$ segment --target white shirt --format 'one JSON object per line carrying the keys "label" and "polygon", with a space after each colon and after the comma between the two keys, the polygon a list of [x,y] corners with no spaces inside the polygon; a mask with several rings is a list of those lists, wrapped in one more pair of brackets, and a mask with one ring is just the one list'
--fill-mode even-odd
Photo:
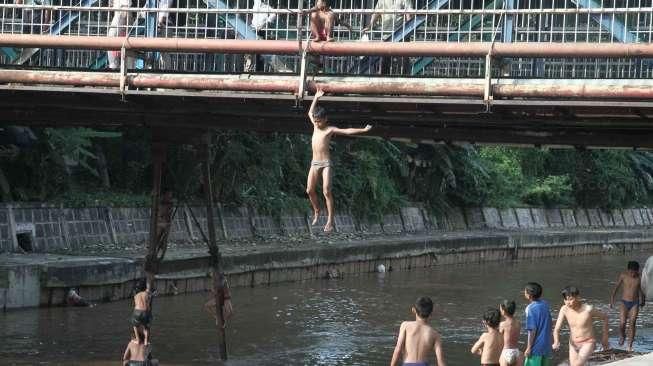
{"label": "white shirt", "polygon": [[650,299],[653,300],[653,256],[648,258],[641,274],[642,278],[641,279],[641,285],[647,301]]}
{"label": "white shirt", "polygon": [[274,10],[274,8],[260,0],[255,0],[252,9],[254,11],[260,11],[257,13],[253,13],[251,20],[251,26],[257,30],[257,31],[264,27],[268,24],[275,21],[276,17],[276,13],[271,13],[259,12],[264,11]]}
{"label": "white shirt", "polygon": [[[381,30],[384,32],[390,32],[403,25],[405,19],[403,14],[393,14],[387,13],[385,14],[381,14]],[[375,7],[376,10],[383,10],[387,11],[398,10],[413,10],[410,4],[410,0],[378,0]]]}

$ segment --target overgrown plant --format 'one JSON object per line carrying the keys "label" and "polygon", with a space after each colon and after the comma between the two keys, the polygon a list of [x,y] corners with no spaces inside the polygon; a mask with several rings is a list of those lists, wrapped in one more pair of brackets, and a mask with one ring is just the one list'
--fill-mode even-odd
{"label": "overgrown plant", "polygon": [[[399,143],[370,137],[364,138],[340,138],[331,143],[331,155],[334,165],[333,191],[338,214],[349,211],[356,216],[377,223],[384,215],[397,212],[402,205],[420,203],[435,213],[444,213],[453,206],[477,207],[488,206],[505,207],[519,205],[623,207],[653,203],[653,154],[647,152],[519,149],[498,146],[476,148],[470,145]],[[47,201],[76,206],[112,205],[149,205],[152,180],[149,130],[130,128],[119,133],[76,129],[33,129],[38,138],[37,143],[14,158],[0,161],[6,179],[3,190],[4,200]],[[214,199],[230,207],[248,206],[261,213],[278,217],[288,211],[307,213],[309,206],[305,191],[307,171],[311,160],[310,136],[298,134],[264,134],[220,131],[214,133],[211,143],[211,162]],[[164,187],[173,191],[176,198],[182,201],[203,202],[200,165],[204,158],[195,147],[172,145],[168,148]],[[106,158],[106,178],[100,174],[97,151],[102,151]],[[104,182],[110,177],[110,189]]]}

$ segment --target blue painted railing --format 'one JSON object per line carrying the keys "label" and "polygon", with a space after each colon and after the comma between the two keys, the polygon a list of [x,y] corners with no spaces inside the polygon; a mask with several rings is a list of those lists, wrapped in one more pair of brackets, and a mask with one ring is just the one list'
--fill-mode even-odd
{"label": "blue painted railing", "polygon": [[[427,18],[425,15],[418,15],[413,17],[410,21],[403,23],[396,28],[394,32],[382,40],[385,42],[402,42],[408,37],[419,27],[424,24]],[[355,65],[350,69],[350,73],[367,73],[371,67],[377,64],[381,59],[381,57],[373,56],[366,56],[360,59],[359,65]],[[435,10],[439,9],[447,4],[450,0],[431,0],[426,4],[426,9],[431,10]]]}
{"label": "blue painted railing", "polygon": [[[482,19],[482,15],[475,15],[470,18],[470,20],[463,24],[458,28],[458,32],[453,33],[448,37],[448,41],[453,42],[459,42],[461,34],[460,31],[467,30],[472,30],[477,28],[480,24]],[[420,73],[429,65],[435,60],[431,57],[422,57],[416,61],[412,67],[411,74],[416,75]],[[495,9],[503,7],[503,0],[497,0],[489,3],[484,6],[485,9]]]}
{"label": "blue painted railing", "polygon": [[10,63],[14,61],[18,56],[18,55],[14,49],[10,47],[2,47],[0,49],[2,52],[7,58],[7,59]]}
{"label": "blue painted railing", "polygon": [[[81,12],[75,11],[66,11],[50,28],[49,35],[59,35],[63,32],[75,21],[79,18]],[[25,49],[18,60],[16,60],[16,64],[22,64],[26,62],[40,50],[39,48],[31,48],[29,49]],[[81,0],[77,5],[81,7],[89,7],[94,5],[99,0]]]}
{"label": "blue painted railing", "polygon": [[[606,16],[602,16],[602,14],[597,14],[595,13],[590,15],[594,21],[596,21],[602,28],[611,33],[614,38],[620,42],[625,43],[637,43],[638,41],[637,37],[630,32],[622,21],[614,15]],[[571,0],[582,8],[593,9],[591,8],[597,9],[602,8],[602,4],[595,0]]]}

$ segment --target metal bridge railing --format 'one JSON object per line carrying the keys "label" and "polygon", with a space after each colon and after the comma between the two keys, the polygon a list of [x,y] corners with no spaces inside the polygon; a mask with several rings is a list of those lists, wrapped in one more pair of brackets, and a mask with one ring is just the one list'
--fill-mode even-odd
{"label": "metal bridge railing", "polygon": [[[332,9],[341,21],[333,27],[335,41],[416,42],[432,41],[449,42],[546,42],[647,43],[653,39],[653,0],[571,0],[567,1],[543,0],[489,0],[483,1],[406,0],[393,2],[398,8],[383,8],[384,0],[343,0],[333,4]],[[22,4],[10,3],[0,4],[0,32],[15,34],[48,34],[54,36],[101,36],[230,39],[306,40],[310,38],[310,14],[301,12],[314,6],[313,1],[273,0],[266,2],[246,0],[136,0],[23,0]],[[485,61],[481,58],[461,58],[328,56],[312,59],[313,71],[327,74],[402,75],[437,77],[482,77],[485,72]],[[207,73],[212,72],[266,72],[299,73],[301,56],[235,55],[169,52],[165,53],[129,54],[130,68]],[[653,76],[653,61],[625,59],[554,59],[517,58],[504,60],[493,68],[494,75],[517,77],[568,78],[649,78]],[[106,69],[115,68],[119,53],[94,50],[28,49],[3,49],[0,63],[7,65],[59,68],[79,68]],[[369,28],[371,17],[379,20]]]}

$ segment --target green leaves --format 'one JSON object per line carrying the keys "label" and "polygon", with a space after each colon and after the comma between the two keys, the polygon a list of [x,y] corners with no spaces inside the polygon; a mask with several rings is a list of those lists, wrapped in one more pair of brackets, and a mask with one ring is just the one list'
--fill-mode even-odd
{"label": "green leaves", "polygon": [[88,128],[65,128],[61,129],[49,128],[45,128],[44,133],[47,138],[48,143],[52,150],[59,155],[67,166],[72,166],[79,165],[94,176],[100,177],[95,167],[91,166],[90,161],[97,160],[97,156],[90,150],[93,144],[93,138],[116,138],[121,136],[121,133],[115,132],[104,132],[95,130]]}
{"label": "green leaves", "polygon": [[565,175],[552,175],[542,179],[538,178],[527,187],[521,198],[524,203],[536,206],[544,206],[548,207],[558,205],[563,205],[567,206],[573,204],[573,199],[572,195],[573,191],[569,176]]}
{"label": "green leaves", "polygon": [[[454,206],[491,206],[500,207],[526,205],[547,206],[622,207],[653,203],[653,154],[649,152],[518,149],[499,146],[476,148],[470,145],[456,146],[441,144],[397,143],[377,138],[337,138],[331,143],[331,158],[334,163],[333,190],[337,212],[351,211],[357,217],[375,221],[411,202],[422,204],[437,213]],[[149,131],[144,129],[125,129],[125,135],[83,128],[49,129],[35,129],[39,139],[37,146],[2,164],[11,194],[6,196],[21,200],[56,201],[75,206],[96,205],[148,205],[152,182]],[[307,212],[310,206],[305,192],[307,175],[311,159],[311,140],[309,135],[289,134],[262,134],[220,131],[214,134],[212,141],[212,178],[216,200],[228,206],[247,206],[276,217],[288,211]],[[171,144],[167,156],[164,186],[174,191],[175,197],[188,201],[203,201],[200,164],[203,158],[191,147]],[[100,188],[98,176],[98,145],[106,157],[106,169],[111,177],[111,190]]]}

